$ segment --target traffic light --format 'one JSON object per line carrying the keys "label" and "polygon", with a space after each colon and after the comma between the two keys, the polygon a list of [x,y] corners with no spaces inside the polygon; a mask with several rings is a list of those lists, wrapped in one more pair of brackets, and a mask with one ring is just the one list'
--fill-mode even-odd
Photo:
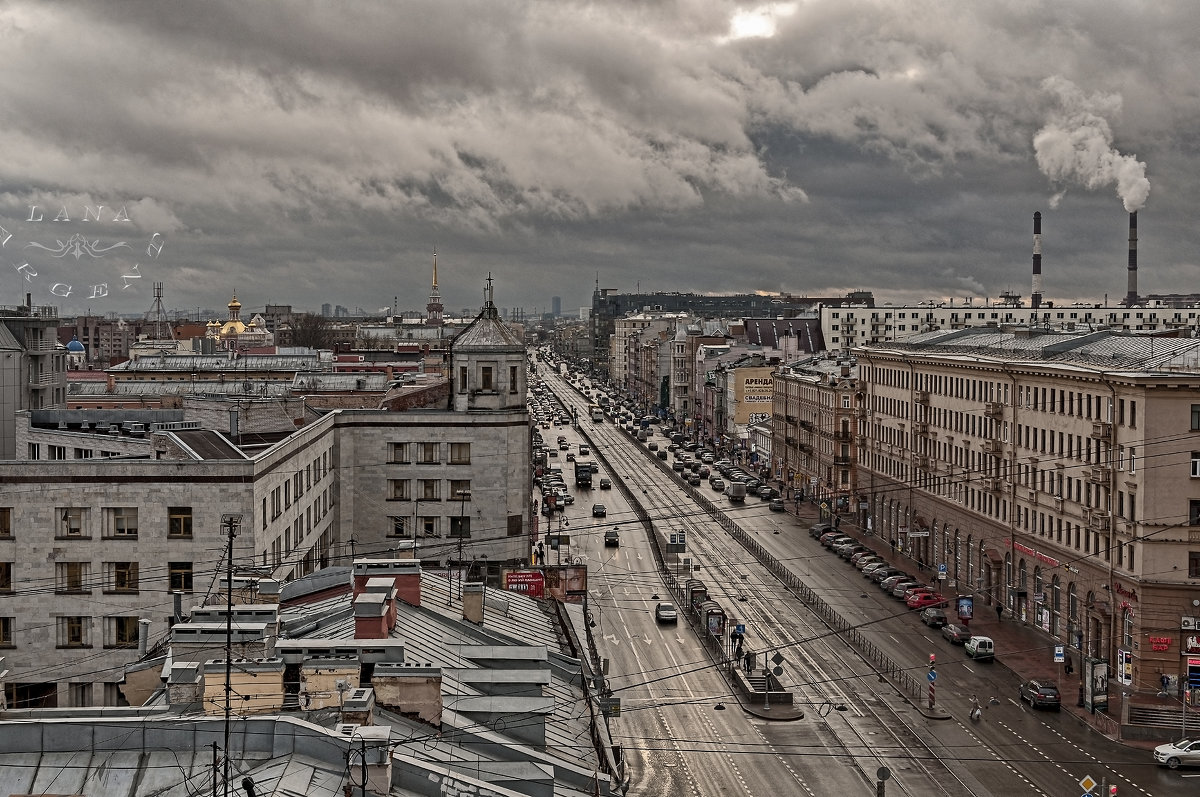
{"label": "traffic light", "polygon": [[1116,797],[1117,793],[1118,793],[1118,789],[1117,785],[1111,785],[1108,790],[1108,794],[1112,797]]}
{"label": "traffic light", "polygon": [[929,668],[934,669],[936,662],[936,654],[932,652],[929,656]]}

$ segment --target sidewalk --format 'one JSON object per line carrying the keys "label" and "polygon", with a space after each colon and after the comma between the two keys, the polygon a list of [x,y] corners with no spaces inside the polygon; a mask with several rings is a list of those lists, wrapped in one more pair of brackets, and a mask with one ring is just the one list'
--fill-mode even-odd
{"label": "sidewalk", "polygon": [[[995,604],[987,602],[985,597],[977,594],[974,615],[968,626],[975,634],[993,638],[997,652],[995,665],[1006,667],[1023,681],[1033,679],[1050,681],[1058,685],[1062,701],[1062,709],[1111,739],[1130,747],[1153,749],[1159,742],[1119,739],[1117,732],[1124,698],[1119,688],[1113,689],[1115,681],[1110,686],[1108,713],[1090,713],[1080,705],[1080,662],[1078,652],[1067,649],[1067,656],[1074,664],[1074,672],[1066,675],[1064,665],[1053,662],[1054,647],[1057,643],[1052,637],[1029,624],[1014,620],[1006,610],[1002,620],[997,619]],[[916,561],[900,551],[895,550],[884,540],[860,528],[844,516],[836,529],[867,546],[889,563],[924,580],[937,588],[936,572],[927,567],[922,569]],[[808,501],[800,502],[798,513],[796,502],[788,500],[785,507],[805,534],[814,523],[822,522],[819,507]],[[1137,703],[1154,704],[1158,699],[1139,695]],[[1001,700],[1015,698],[1015,694],[994,695]],[[986,705],[991,695],[980,694],[979,699]],[[924,703],[913,702],[916,708],[923,709]]]}

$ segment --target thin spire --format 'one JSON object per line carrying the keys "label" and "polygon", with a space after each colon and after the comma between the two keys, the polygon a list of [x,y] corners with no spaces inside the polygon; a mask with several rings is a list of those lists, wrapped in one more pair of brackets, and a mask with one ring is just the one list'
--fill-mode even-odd
{"label": "thin spire", "polygon": [[436,259],[437,256],[436,245],[433,251],[433,274],[432,287],[436,290],[438,286],[437,266]]}

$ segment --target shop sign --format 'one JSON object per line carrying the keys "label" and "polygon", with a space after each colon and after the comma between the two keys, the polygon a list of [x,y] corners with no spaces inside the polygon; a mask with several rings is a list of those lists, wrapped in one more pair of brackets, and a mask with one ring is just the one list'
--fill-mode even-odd
{"label": "shop sign", "polygon": [[1172,639],[1168,637],[1155,636],[1151,635],[1148,637],[1151,646],[1151,650],[1159,652],[1166,651],[1169,649]]}

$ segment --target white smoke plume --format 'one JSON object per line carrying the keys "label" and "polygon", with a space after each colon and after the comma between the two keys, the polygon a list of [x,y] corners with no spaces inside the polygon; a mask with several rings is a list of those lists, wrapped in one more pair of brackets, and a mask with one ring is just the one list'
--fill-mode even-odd
{"label": "white smoke plume", "polygon": [[[1056,96],[1059,107],[1056,117],[1039,130],[1033,141],[1039,169],[1055,182],[1078,182],[1090,189],[1115,184],[1117,195],[1122,199],[1126,212],[1135,212],[1144,206],[1150,190],[1150,182],[1145,175],[1146,165],[1132,155],[1123,155],[1114,148],[1112,132],[1106,117],[1121,113],[1120,96],[1096,94],[1087,96],[1072,82],[1057,75],[1043,80],[1042,89]],[[1061,199],[1061,190],[1056,196]]]}

